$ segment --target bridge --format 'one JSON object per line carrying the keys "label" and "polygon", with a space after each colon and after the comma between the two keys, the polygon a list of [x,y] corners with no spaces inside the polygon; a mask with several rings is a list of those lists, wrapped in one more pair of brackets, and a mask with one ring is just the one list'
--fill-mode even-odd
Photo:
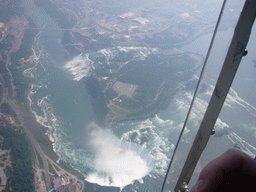
{"label": "bridge", "polygon": [[60,30],[65,31],[72,31],[72,29],[68,29],[54,28],[32,28],[28,27],[23,29],[33,30],[37,30],[41,31],[45,30],[45,31],[49,30],[56,31],[62,31]]}

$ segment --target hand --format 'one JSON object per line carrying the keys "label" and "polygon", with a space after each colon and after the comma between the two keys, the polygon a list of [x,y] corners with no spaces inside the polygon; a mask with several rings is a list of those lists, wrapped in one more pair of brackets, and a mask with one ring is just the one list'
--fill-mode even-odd
{"label": "hand", "polygon": [[249,192],[256,191],[256,161],[239,150],[235,149],[230,149],[206,165],[200,173],[198,181],[190,191],[191,192],[214,192],[212,191],[219,192],[239,192]]}

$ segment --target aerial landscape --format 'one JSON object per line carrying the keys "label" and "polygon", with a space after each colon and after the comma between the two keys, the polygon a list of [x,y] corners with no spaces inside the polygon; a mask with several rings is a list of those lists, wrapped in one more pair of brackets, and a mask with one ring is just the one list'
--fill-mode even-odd
{"label": "aerial landscape", "polygon": [[[171,0],[151,1],[141,0],[137,1],[103,0],[18,0],[12,1],[2,0],[0,4],[0,191],[70,191],[74,192],[93,191],[101,192],[160,191],[165,173],[195,90],[210,41],[208,41],[202,51],[197,51],[193,43],[212,35],[218,18],[222,1],[193,1],[187,0],[177,1]],[[251,141],[254,137],[252,128],[248,134],[236,129],[237,122],[233,122],[223,112],[227,122],[219,119],[216,127],[217,133],[214,139],[221,146],[224,139],[228,140],[225,145],[245,150],[249,153],[256,152],[255,142],[248,143],[238,136],[242,132]],[[245,122],[238,125],[255,127],[256,108],[251,103],[241,99],[233,89],[228,98],[226,106],[230,111],[235,105],[245,116]],[[226,16],[218,30],[225,34],[235,25],[239,3],[235,3],[225,11]],[[213,89],[211,76],[208,81],[203,82],[199,90],[200,102],[196,103],[196,107],[206,108],[209,92]],[[193,127],[198,125],[196,117],[201,115],[203,110],[196,108],[197,112],[191,116],[196,120],[186,128],[186,133],[193,132]],[[251,66],[255,66],[255,58],[252,58]]]}

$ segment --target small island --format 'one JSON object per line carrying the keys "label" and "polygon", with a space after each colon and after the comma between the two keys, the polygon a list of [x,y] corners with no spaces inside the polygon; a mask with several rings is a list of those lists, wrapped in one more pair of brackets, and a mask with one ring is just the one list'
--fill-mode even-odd
{"label": "small island", "polygon": [[[158,112],[167,108],[177,91],[179,83],[189,80],[204,61],[201,55],[193,53],[186,53],[174,54],[162,53],[181,46],[204,34],[212,31],[216,22],[209,10],[213,13],[219,13],[218,6],[204,5],[200,8],[189,3],[181,10],[179,1],[165,3],[142,1],[131,1],[128,5],[117,0],[103,1],[96,0],[92,1],[34,0],[33,3],[55,20],[58,26],[58,30],[63,32],[63,37],[57,40],[62,44],[65,54],[64,61],[68,62],[84,53],[83,61],[87,59],[91,61],[88,66],[88,73],[82,78],[77,79],[89,93],[93,104],[97,122],[106,125],[110,125],[121,121],[137,119],[143,119],[153,116]],[[29,1],[21,0],[13,1],[3,0],[0,6],[0,133],[0,172],[2,180],[0,190],[47,191],[58,189],[79,192],[86,190],[85,175],[72,167],[69,163],[59,159],[53,148],[53,143],[46,127],[39,123],[31,110],[30,102],[28,98],[35,81],[34,75],[30,69],[37,65],[39,59],[33,50],[33,46],[38,35],[44,30],[55,31],[56,29],[44,27],[39,28],[25,11],[24,2],[29,3]],[[252,61],[256,64],[256,60]]]}
{"label": "small island", "polygon": [[152,53],[142,60],[134,58],[135,54],[134,52],[125,52],[119,51],[114,58],[107,62],[103,60],[107,58],[102,57],[94,63],[95,70],[87,77],[80,80],[91,95],[91,99],[94,106],[95,112],[100,123],[107,125],[120,121],[134,119],[144,119],[155,115],[160,110],[164,110],[169,104],[176,91],[178,82],[184,81],[192,77],[193,73],[199,67],[203,60],[203,58],[196,54],[192,53],[186,53],[174,55],[156,55]]}

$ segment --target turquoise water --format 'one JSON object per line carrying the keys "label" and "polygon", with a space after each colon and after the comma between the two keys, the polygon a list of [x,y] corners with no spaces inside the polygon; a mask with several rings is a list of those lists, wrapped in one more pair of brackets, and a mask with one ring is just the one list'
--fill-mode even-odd
{"label": "turquoise water", "polygon": [[56,66],[62,66],[65,62],[63,58],[64,54],[62,46],[61,41],[63,34],[63,33],[58,26],[56,21],[47,15],[44,10],[39,7],[35,6],[34,1],[32,0],[22,0],[22,5],[24,8],[27,15],[31,17],[34,22],[39,29],[52,29],[50,30],[43,30],[40,35],[40,41],[42,42],[43,46],[51,56],[52,61],[53,59],[53,64]]}
{"label": "turquoise water", "polygon": [[[52,19],[41,9],[35,6],[32,0],[22,0],[23,6],[26,10],[26,12],[34,21],[38,28],[50,28],[55,30],[42,31],[38,35],[33,47],[34,51],[39,59],[37,62],[37,66],[30,70],[34,73],[35,84],[30,95],[31,104],[31,108],[34,112],[39,122],[48,127],[48,134],[54,141],[54,148],[61,158],[80,170],[87,176],[91,171],[104,170],[100,165],[107,166],[101,163],[110,159],[103,159],[103,156],[99,153],[96,156],[94,151],[90,149],[91,135],[91,130],[102,130],[95,125],[92,125],[94,115],[93,110],[88,94],[82,87],[80,83],[69,78],[71,75],[66,73],[63,69],[66,63],[64,59],[63,48],[61,42],[63,33],[58,27],[56,21]],[[174,146],[176,142],[185,118],[191,99],[192,92],[186,92],[182,87],[180,93],[178,93],[171,103],[168,110],[161,112],[158,116],[142,121],[137,121],[120,123],[108,128],[105,135],[96,138],[99,143],[106,141],[110,142],[115,141],[111,149],[118,146],[118,150],[121,149],[120,154],[125,154],[125,151],[131,149],[142,155],[147,164],[153,170],[150,174],[154,177],[146,177],[147,184],[141,184],[137,181],[133,187],[137,189],[152,191],[157,191],[156,182],[161,186],[161,183]],[[207,34],[184,46],[178,49],[178,51],[184,51],[195,52],[201,55],[205,56],[209,44],[211,39],[211,34]],[[220,47],[217,47],[216,52],[221,52],[222,56],[217,57],[213,62],[219,62],[215,69],[206,73],[207,78],[216,78],[216,74],[221,63],[221,59],[226,52],[220,46],[227,48],[220,43],[217,43]],[[249,67],[242,67],[241,73],[245,73],[249,74],[247,77],[254,80],[256,76],[251,66]],[[108,152],[108,156],[117,155],[112,160],[119,158],[119,153],[113,153],[103,146],[100,146],[104,149],[100,152]],[[221,33],[223,37],[228,36],[231,31],[225,31]],[[100,183],[99,178],[95,178],[94,183]],[[229,122],[235,125],[237,123],[227,118]],[[250,87],[256,83],[250,81]],[[148,158],[148,152],[153,158]],[[143,144],[143,149],[138,146]],[[121,138],[124,144],[120,143]],[[133,156],[136,160],[139,157]],[[240,113],[245,113],[242,109]],[[221,38],[217,41],[222,42]],[[251,106],[247,105],[246,109]],[[250,55],[250,59],[254,56]],[[250,73],[246,73],[249,69]],[[252,119],[248,117],[248,121]],[[132,141],[132,145],[128,144]],[[149,188],[154,186],[156,188]]]}
{"label": "turquoise water", "polygon": [[[161,125],[158,132],[155,129],[160,119],[156,118],[153,122],[149,120],[134,122],[121,123],[107,129],[105,134],[95,138],[91,134],[91,130],[101,130],[105,133],[104,129],[91,124],[94,115],[91,103],[88,95],[79,82],[73,80],[64,72],[63,67],[65,64],[63,57],[62,46],[60,40],[63,34],[61,30],[57,26],[56,22],[52,19],[42,10],[34,5],[32,1],[27,1],[23,0],[23,6],[39,28],[53,28],[57,30],[53,31],[43,31],[39,33],[34,44],[33,49],[38,58],[37,65],[30,71],[34,74],[35,83],[29,97],[31,101],[31,108],[40,123],[48,127],[48,136],[54,141],[54,148],[60,157],[85,174],[90,182],[106,185],[123,186],[127,185],[140,178],[145,176],[153,170],[154,179],[148,176],[146,180],[150,183],[157,178],[164,175],[167,164],[172,146],[170,142],[159,134],[170,121]],[[147,185],[143,186],[140,182],[136,182],[135,188],[141,187],[147,190],[159,190],[162,180],[161,178],[159,183],[155,186]],[[130,136],[136,133],[138,135],[137,140],[131,143]],[[103,172],[108,172],[112,177],[111,179]],[[104,183],[109,178],[113,183]],[[96,146],[91,147],[91,142],[94,142]],[[175,129],[173,135],[178,135]],[[120,133],[115,136],[116,131]],[[144,148],[141,145],[144,141]],[[155,169],[155,162],[158,169]],[[94,150],[99,150],[96,154]],[[125,168],[122,172],[121,167]],[[100,144],[105,142],[104,146]],[[122,137],[122,142],[119,141]]]}
{"label": "turquoise water", "polygon": [[[93,119],[93,111],[88,94],[87,93],[79,82],[70,80],[65,73],[61,69],[65,64],[63,49],[61,41],[63,33],[57,25],[56,21],[51,18],[40,8],[34,5],[33,0],[23,0],[22,4],[26,11],[26,14],[30,16],[38,28],[56,29],[54,30],[44,30],[39,33],[34,44],[33,48],[39,58],[37,65],[34,69],[35,79],[33,94],[31,94],[31,101],[32,99],[31,107],[37,114],[39,116],[47,112],[48,120],[56,121],[54,122],[44,122],[47,126],[51,126],[53,133],[54,131],[53,125],[58,119],[58,123],[64,135],[73,141],[76,145],[83,146],[84,144],[85,127]],[[41,104],[37,103],[41,100]]]}

